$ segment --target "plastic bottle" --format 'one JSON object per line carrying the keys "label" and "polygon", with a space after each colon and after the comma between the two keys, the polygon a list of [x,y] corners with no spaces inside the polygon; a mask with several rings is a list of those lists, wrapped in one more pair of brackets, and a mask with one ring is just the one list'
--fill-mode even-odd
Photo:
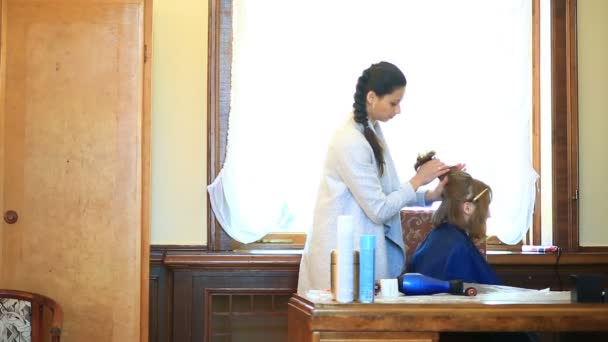
{"label": "plastic bottle", "polygon": [[339,215],[337,221],[337,260],[336,297],[336,301],[340,303],[349,303],[353,301],[355,292],[354,285],[357,281],[357,277],[354,274],[354,240],[353,217],[348,215]]}
{"label": "plastic bottle", "polygon": [[460,295],[464,295],[463,286],[463,280],[458,280],[444,281],[418,273],[405,273],[398,277],[398,290],[406,295],[427,295],[439,293],[447,293]]}
{"label": "plastic bottle", "polygon": [[[337,250],[333,249],[331,253],[330,260],[330,280],[332,299],[337,301],[337,279],[338,275],[337,268],[337,263],[338,255]],[[358,300],[359,288],[359,251],[355,250],[353,257],[353,264],[354,276],[353,287],[354,291],[353,296],[354,296],[353,300]]]}
{"label": "plastic bottle", "polygon": [[359,297],[358,295],[359,302],[366,303],[372,303],[374,300],[374,268],[375,260],[374,256],[375,252],[375,235],[367,235],[365,234],[360,236],[359,267]]}

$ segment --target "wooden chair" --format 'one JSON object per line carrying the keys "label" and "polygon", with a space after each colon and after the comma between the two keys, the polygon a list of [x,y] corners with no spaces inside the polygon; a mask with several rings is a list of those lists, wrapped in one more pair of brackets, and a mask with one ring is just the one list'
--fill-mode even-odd
{"label": "wooden chair", "polygon": [[16,337],[20,334],[27,334],[28,328],[31,336],[31,342],[41,342],[45,340],[43,333],[42,334],[45,309],[48,309],[52,313],[50,333],[52,342],[60,342],[60,338],[63,319],[63,312],[61,306],[51,299],[45,296],[39,294],[15,290],[10,290],[0,289],[0,342],[9,341],[22,341]]}

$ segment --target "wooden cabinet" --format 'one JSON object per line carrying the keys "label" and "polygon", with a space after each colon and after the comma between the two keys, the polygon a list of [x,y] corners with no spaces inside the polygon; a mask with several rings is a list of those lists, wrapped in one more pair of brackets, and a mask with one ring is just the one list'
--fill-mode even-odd
{"label": "wooden cabinet", "polygon": [[287,330],[287,302],[297,290],[300,255],[267,255],[203,252],[205,253],[169,253],[165,255],[163,264],[171,274],[172,287],[172,300],[169,318],[172,322],[172,336],[170,341],[191,342],[197,341],[214,342],[257,342],[281,342],[288,341]]}

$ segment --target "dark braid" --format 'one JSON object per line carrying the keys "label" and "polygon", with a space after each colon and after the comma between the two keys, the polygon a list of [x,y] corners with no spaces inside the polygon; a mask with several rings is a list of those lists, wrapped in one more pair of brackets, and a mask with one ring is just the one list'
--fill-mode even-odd
{"label": "dark braid", "polygon": [[393,64],[386,62],[382,62],[374,64],[364,71],[358,79],[354,96],[354,102],[353,106],[354,114],[354,120],[363,126],[363,133],[366,139],[372,148],[380,175],[384,173],[384,166],[385,162],[383,152],[383,148],[378,138],[374,132],[369,126],[367,108],[367,95],[369,91],[374,91],[379,98],[392,92],[398,87],[402,87],[406,85],[406,79],[402,72]]}

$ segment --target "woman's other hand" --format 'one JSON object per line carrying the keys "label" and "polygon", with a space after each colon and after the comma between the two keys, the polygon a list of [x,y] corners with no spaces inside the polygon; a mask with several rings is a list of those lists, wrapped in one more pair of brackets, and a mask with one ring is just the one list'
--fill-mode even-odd
{"label": "woman's other hand", "polygon": [[435,189],[431,191],[427,191],[425,194],[425,202],[428,204],[441,200],[441,196],[444,188],[447,183],[449,180],[449,176],[445,176],[439,183],[435,188]]}
{"label": "woman's other hand", "polygon": [[[445,174],[449,171],[449,167],[438,159],[432,159],[419,167],[417,172],[415,176],[409,181],[413,187],[416,191],[420,186],[428,184],[436,178],[441,176]],[[444,188],[441,186],[441,190]],[[439,196],[441,193],[439,191]]]}
{"label": "woman's other hand", "polygon": [[[425,195],[425,202],[428,204],[438,201],[442,199],[442,193],[445,186],[448,182],[450,177],[446,175],[446,176],[442,178],[438,185],[436,186],[434,190],[430,191],[427,191]],[[451,166],[459,170],[465,170],[466,166],[465,164],[461,163]]]}
{"label": "woman's other hand", "polygon": [[466,171],[466,164],[462,163],[459,163],[453,166],[453,167],[457,168],[457,169],[462,171]]}

